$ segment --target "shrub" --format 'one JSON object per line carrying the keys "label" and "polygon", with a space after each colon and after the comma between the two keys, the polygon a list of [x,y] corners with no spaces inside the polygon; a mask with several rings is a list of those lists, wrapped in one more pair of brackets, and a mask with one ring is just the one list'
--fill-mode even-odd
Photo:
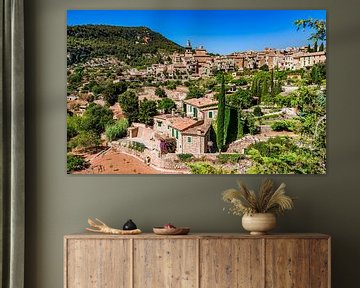
{"label": "shrub", "polygon": [[175,90],[177,87],[175,82],[169,82],[166,87],[170,90]]}
{"label": "shrub", "polygon": [[294,131],[296,128],[296,123],[295,121],[287,120],[281,120],[274,122],[271,126],[272,130],[275,131]]}
{"label": "shrub", "polygon": [[121,138],[126,136],[127,132],[127,127],[128,129],[129,124],[127,119],[122,119],[118,121],[115,124],[107,126],[105,132],[106,136],[109,141],[113,141],[113,140]]}
{"label": "shrub", "polygon": [[190,153],[183,153],[181,154],[177,154],[177,155],[180,160],[180,161],[185,162],[186,162],[190,161],[193,157],[194,155]]}
{"label": "shrub", "polygon": [[241,77],[242,78],[232,80],[231,82],[238,85],[243,86],[248,84],[247,80],[245,78]]}
{"label": "shrub", "polygon": [[175,153],[176,149],[176,140],[174,139],[165,139],[167,140],[162,140],[160,143],[160,149],[161,153],[165,154],[168,153]]}
{"label": "shrub", "polygon": [[67,173],[69,173],[73,171],[77,171],[85,169],[88,167],[89,167],[89,163],[83,157],[79,155],[67,154]]}
{"label": "shrub", "polygon": [[210,163],[206,162],[196,162],[192,163],[188,163],[187,166],[191,169],[191,173],[196,174],[235,174],[235,170],[229,170],[224,168],[220,166],[211,165]]}
{"label": "shrub", "polygon": [[253,112],[255,116],[259,117],[263,115],[261,108],[258,106],[255,107]]}
{"label": "shrub", "polygon": [[158,87],[157,89],[156,87],[155,94],[156,95],[161,98],[163,98],[167,97],[167,95],[164,89]]}
{"label": "shrub", "polygon": [[145,150],[146,146],[142,143],[134,141],[132,141],[129,145],[128,147],[131,149],[141,152],[143,152]]}
{"label": "shrub", "polygon": [[270,114],[266,114],[262,116],[261,117],[262,120],[271,119],[273,119],[278,118],[282,115],[276,114],[268,113]]}
{"label": "shrub", "polygon": [[238,154],[237,153],[233,154],[221,154],[217,155],[217,158],[218,160],[221,164],[230,163],[234,164],[239,162],[244,156],[242,154]]}

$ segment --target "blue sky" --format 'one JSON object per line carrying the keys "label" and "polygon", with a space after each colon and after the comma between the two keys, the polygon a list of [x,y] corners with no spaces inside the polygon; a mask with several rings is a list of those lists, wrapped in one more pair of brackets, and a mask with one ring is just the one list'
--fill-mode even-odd
{"label": "blue sky", "polygon": [[326,19],[326,10],[321,10],[200,10],[67,10],[67,25],[92,24],[102,24],[122,26],[146,26],[183,46],[189,38],[194,48],[202,44],[209,52],[227,54],[235,51],[254,50],[261,50],[266,47],[282,48],[307,45],[310,31],[297,30],[293,23],[297,19],[305,19],[309,18]]}

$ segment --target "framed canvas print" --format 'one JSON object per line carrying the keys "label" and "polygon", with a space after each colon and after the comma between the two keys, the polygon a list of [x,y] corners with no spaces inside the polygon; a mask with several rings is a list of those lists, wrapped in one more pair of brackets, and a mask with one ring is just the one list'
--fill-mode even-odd
{"label": "framed canvas print", "polygon": [[68,10],[67,15],[67,172],[73,174],[325,174],[326,168],[326,10],[201,10]]}

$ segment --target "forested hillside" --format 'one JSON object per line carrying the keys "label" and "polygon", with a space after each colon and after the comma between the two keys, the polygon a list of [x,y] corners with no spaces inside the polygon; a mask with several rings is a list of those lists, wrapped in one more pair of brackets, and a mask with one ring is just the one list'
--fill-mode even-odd
{"label": "forested hillside", "polygon": [[67,31],[67,47],[68,65],[86,61],[95,57],[114,56],[132,66],[141,66],[149,64],[162,62],[164,57],[171,52],[183,50],[183,47],[146,27],[131,27],[100,25],[79,25],[77,26],[68,26]]}

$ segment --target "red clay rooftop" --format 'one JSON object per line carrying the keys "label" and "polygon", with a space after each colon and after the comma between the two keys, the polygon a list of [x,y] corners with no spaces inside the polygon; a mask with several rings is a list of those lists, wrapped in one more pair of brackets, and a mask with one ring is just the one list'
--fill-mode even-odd
{"label": "red clay rooftop", "polygon": [[184,103],[187,104],[194,106],[198,108],[206,107],[209,106],[213,106],[218,104],[218,101],[208,98],[191,98],[193,99],[184,100]]}
{"label": "red clay rooftop", "polygon": [[169,114],[161,114],[163,115],[158,115],[154,116],[154,119],[158,119],[165,120],[167,121],[167,125],[169,125],[175,129],[182,131],[189,128],[194,126],[201,122],[190,118],[178,116],[176,116]]}

